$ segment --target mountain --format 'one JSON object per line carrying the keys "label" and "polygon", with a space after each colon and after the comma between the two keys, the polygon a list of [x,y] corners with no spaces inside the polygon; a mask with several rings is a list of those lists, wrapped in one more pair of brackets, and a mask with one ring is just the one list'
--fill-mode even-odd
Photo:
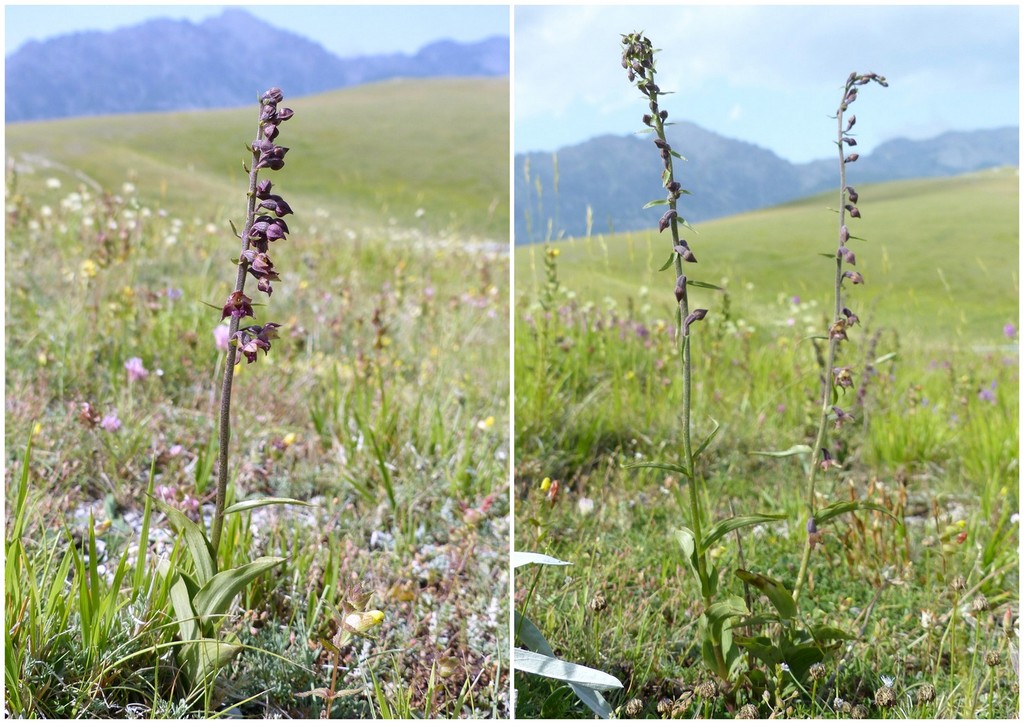
{"label": "mountain", "polygon": [[[590,233],[646,229],[656,225],[661,211],[642,208],[647,202],[666,196],[658,181],[663,164],[649,136],[612,136],[608,134],[552,153],[517,154],[515,158],[515,200],[516,244],[531,243],[561,236],[581,236]],[[690,224],[783,203],[835,187],[836,183],[836,161],[826,159],[795,165],[752,143],[729,139],[684,121],[666,129],[669,143],[682,151],[687,161],[675,165],[678,179],[693,193],[682,198],[680,212]],[[947,176],[993,167],[1018,165],[1019,133],[1018,127],[968,132],[951,132],[923,142],[898,139],[882,143],[872,154],[865,154],[849,169],[853,183]]]}
{"label": "mountain", "polygon": [[109,32],[84,32],[28,43],[6,59],[6,121],[11,122],[91,115],[229,107],[250,103],[262,90],[275,85],[286,89],[291,98],[396,77],[504,76],[509,74],[509,38],[493,37],[472,44],[438,41],[411,55],[393,54],[342,59],[300,35],[279,30],[238,8],[231,8],[200,23],[160,19]]}

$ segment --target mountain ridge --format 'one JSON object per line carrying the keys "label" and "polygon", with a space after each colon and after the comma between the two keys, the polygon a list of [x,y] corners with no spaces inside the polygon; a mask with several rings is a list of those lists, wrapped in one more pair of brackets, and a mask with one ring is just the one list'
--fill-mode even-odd
{"label": "mountain ridge", "polygon": [[[657,223],[658,212],[643,205],[666,194],[659,182],[662,164],[649,135],[602,135],[551,153],[535,152],[514,156],[516,244],[535,243],[550,238],[650,228]],[[836,185],[836,161],[824,159],[794,165],[773,152],[749,142],[730,139],[684,120],[667,129],[668,143],[681,150],[687,161],[677,165],[677,177],[692,194],[682,197],[679,213],[692,223],[781,204],[828,190]],[[1017,126],[965,132],[953,131],[922,141],[891,139],[850,165],[850,184],[955,175],[1000,166],[1019,166],[1019,130]]]}
{"label": "mountain ridge", "polygon": [[[441,39],[410,54],[398,53],[340,58],[313,41],[295,33],[278,29],[239,8],[227,8],[220,14],[198,22],[159,18],[111,31],[82,31],[42,41],[30,41],[6,58],[6,122],[13,122],[123,113],[232,107],[247,104],[260,92],[270,86],[286,87],[293,98],[396,77],[508,76],[509,72],[509,38],[497,35],[470,44]],[[252,43],[266,43],[274,52],[254,51]]]}

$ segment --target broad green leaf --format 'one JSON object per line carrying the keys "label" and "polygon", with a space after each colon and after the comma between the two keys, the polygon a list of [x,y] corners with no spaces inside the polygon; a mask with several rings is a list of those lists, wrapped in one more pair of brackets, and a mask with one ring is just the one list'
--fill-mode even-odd
{"label": "broad green leaf", "polygon": [[749,454],[755,455],[778,458],[788,457],[798,455],[809,454],[813,451],[810,446],[803,444],[795,445],[788,449],[783,451],[753,451]]}
{"label": "broad green leaf", "polygon": [[763,592],[770,600],[782,619],[787,620],[797,616],[797,606],[792,596],[782,583],[765,575],[751,572],[738,568],[735,573],[740,579]]}
{"label": "broad green leaf", "polygon": [[743,599],[737,596],[731,596],[725,600],[714,603],[706,610],[705,614],[710,625],[717,628],[720,632],[722,624],[730,619],[748,615],[750,613]]}
{"label": "broad green leaf", "polygon": [[844,501],[827,506],[815,512],[814,517],[815,524],[823,524],[835,517],[858,510],[874,510],[887,515],[894,520],[899,520],[889,510],[879,504],[866,501]]}
{"label": "broad green leaf", "polygon": [[242,591],[249,582],[268,570],[284,562],[284,558],[264,556],[242,566],[224,571],[217,574],[203,585],[193,599],[194,609],[204,622],[211,617],[224,615],[235,595]]}
{"label": "broad green leaf", "polygon": [[179,628],[179,633],[182,640],[186,642],[194,641],[199,638],[199,632],[197,620],[186,584],[179,574],[171,585],[169,592],[171,602]]}
{"label": "broad green leaf", "polygon": [[512,551],[512,564],[513,568],[517,568],[523,565],[532,564],[553,565],[562,566],[573,565],[569,562],[560,560],[543,554],[528,552]]}
{"label": "broad green leaf", "polygon": [[659,272],[666,270],[673,265],[674,260],[675,256],[675,252],[673,250],[670,254],[666,262],[659,268]]}
{"label": "broad green leaf", "polygon": [[704,451],[717,435],[720,429],[720,424],[713,418],[711,418],[714,425],[713,429],[693,453],[693,458],[695,459],[699,457],[703,451]]}
{"label": "broad green leaf", "polygon": [[666,205],[669,203],[668,199],[662,198],[664,199],[658,199],[647,202],[642,209],[646,209],[661,205]]}
{"label": "broad green leaf", "polygon": [[813,626],[809,627],[809,632],[816,641],[830,641],[857,640],[856,636],[836,627],[826,626]]}
{"label": "broad green leaf", "polygon": [[736,628],[758,628],[767,625],[780,623],[781,619],[777,614],[771,613],[764,613],[749,617],[737,622],[734,626]]}
{"label": "broad green leaf", "polygon": [[513,665],[515,670],[580,685],[598,691],[622,688],[621,682],[615,677],[599,670],[569,662],[550,656],[516,647],[514,654]]}
{"label": "broad green leaf", "polygon": [[228,514],[242,512],[260,507],[272,505],[297,505],[307,507],[317,507],[314,503],[295,499],[278,497],[272,497],[270,498],[263,498],[241,501],[225,508],[224,515]]}
{"label": "broad green leaf", "polygon": [[675,535],[682,549],[684,557],[695,576],[699,578],[698,569],[696,563],[696,538],[694,534],[690,529],[684,527],[676,530]]}
{"label": "broad green leaf", "polygon": [[623,465],[623,469],[634,469],[638,468],[657,469],[673,472],[684,476],[688,479],[693,478],[690,472],[687,468],[680,464],[653,462],[638,462],[636,463],[627,463]]}
{"label": "broad green leaf", "polygon": [[179,510],[159,500],[153,500],[158,508],[165,514],[173,529],[184,537],[195,567],[197,579],[200,585],[206,584],[216,573],[216,564],[212,549],[202,529]]}
{"label": "broad green leaf", "polygon": [[717,594],[718,586],[718,572],[716,567],[709,562],[706,568],[706,579],[701,580],[702,595],[708,599],[713,598]]}
{"label": "broad green leaf", "polygon": [[786,514],[756,514],[744,516],[738,516],[721,521],[712,526],[706,534],[702,546],[704,550],[708,550],[716,542],[729,533],[738,529],[778,520],[786,519]]}
{"label": "broad green leaf", "polygon": [[782,662],[782,656],[780,650],[771,642],[769,638],[763,636],[757,637],[743,637],[735,634],[733,638],[733,643],[740,647],[770,666],[776,665]]}

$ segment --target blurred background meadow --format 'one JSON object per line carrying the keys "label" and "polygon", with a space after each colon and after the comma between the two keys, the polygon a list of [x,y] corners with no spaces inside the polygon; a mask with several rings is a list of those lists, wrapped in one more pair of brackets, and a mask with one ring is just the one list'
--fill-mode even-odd
{"label": "blurred background meadow", "polygon": [[[275,245],[280,280],[255,317],[283,324],[270,354],[236,368],[230,470],[234,500],[283,495],[315,504],[311,507],[265,507],[230,517],[221,547],[229,565],[267,554],[288,560],[246,588],[224,625],[246,647],[218,681],[222,713],[249,717],[496,717],[506,714],[508,684],[509,408],[509,118],[506,37],[505,72],[462,71],[447,57],[447,75],[383,78],[301,96],[272,73],[241,89],[247,104],[234,107],[27,120],[6,128],[6,712],[19,717],[179,717],[213,713],[175,674],[175,632],[158,560],[184,561],[182,548],[161,514],[142,530],[147,491],[196,519],[210,512],[217,466],[216,422],[226,337],[219,310],[232,285],[245,206],[247,147],[257,131],[257,94],[279,84],[295,113],[278,142],[290,148],[284,169],[268,176],[294,209],[288,239]],[[334,660],[328,647],[342,600],[360,589],[386,617],[375,633],[342,649],[336,688],[346,692],[330,706],[309,692],[333,685]],[[174,32],[210,31],[211,47],[195,47],[196,55],[264,34],[290,45],[296,37],[234,10],[223,27],[178,20]],[[104,31],[57,38],[42,55],[58,62],[62,43],[110,41]],[[507,15],[479,24],[507,37]],[[125,83],[157,83],[143,70]],[[124,35],[153,29],[146,24],[118,31]],[[241,41],[224,27],[242,27]],[[164,77],[170,96],[180,89]]]}

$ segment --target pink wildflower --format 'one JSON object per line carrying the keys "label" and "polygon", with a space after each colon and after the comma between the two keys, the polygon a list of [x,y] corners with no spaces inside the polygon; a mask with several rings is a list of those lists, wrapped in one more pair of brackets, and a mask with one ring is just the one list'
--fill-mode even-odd
{"label": "pink wildflower", "polygon": [[117,415],[116,411],[103,417],[100,423],[101,427],[108,432],[115,432],[120,428],[122,424]]}
{"label": "pink wildflower", "polygon": [[148,376],[148,372],[145,368],[140,357],[132,357],[124,365],[128,374],[129,382],[133,382],[140,379],[143,379]]}
{"label": "pink wildflower", "polygon": [[217,350],[227,351],[230,339],[230,330],[228,326],[220,325],[213,330]]}

